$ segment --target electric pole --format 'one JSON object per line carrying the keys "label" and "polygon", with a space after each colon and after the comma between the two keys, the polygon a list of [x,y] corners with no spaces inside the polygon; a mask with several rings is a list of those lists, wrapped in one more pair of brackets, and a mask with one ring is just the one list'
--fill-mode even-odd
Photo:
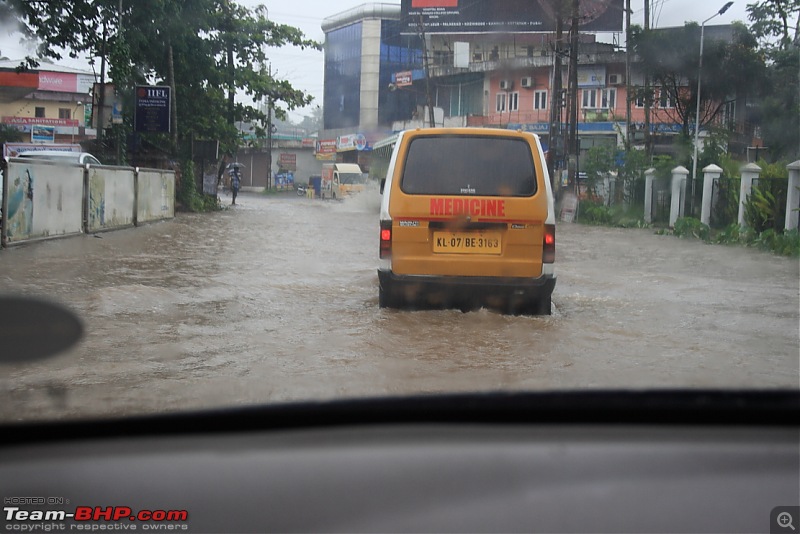
{"label": "electric pole", "polygon": [[569,78],[569,90],[568,92],[570,101],[568,110],[569,132],[568,152],[570,155],[570,165],[568,165],[570,172],[569,182],[573,185],[577,185],[577,180],[579,149],[579,144],[577,132],[578,126],[578,38],[579,12],[580,4],[579,0],[573,0],[572,5],[572,9],[570,33],[570,55]]}
{"label": "electric pole", "polygon": [[631,86],[630,82],[631,70],[631,24],[630,20],[631,14],[631,0],[626,0],[625,10],[626,14],[626,71],[625,75],[626,91],[626,122],[625,149],[628,150],[632,147],[631,116]]}
{"label": "electric pole", "polygon": [[556,35],[554,47],[554,63],[551,87],[550,110],[549,145],[547,157],[547,163],[550,170],[553,187],[558,181],[556,177],[555,162],[557,155],[562,153],[558,146],[561,141],[563,147],[562,126],[562,61],[563,17],[562,2],[556,2],[554,6],[557,14],[556,27]]}
{"label": "electric pole", "polygon": [[423,17],[421,14],[419,20],[420,33],[422,41],[423,51],[423,62],[425,74],[426,86],[426,100],[428,109],[429,121],[429,125],[431,128],[435,127],[435,118],[432,101],[430,82],[429,60],[428,57],[428,49],[424,27],[424,22]]}
{"label": "electric pole", "polygon": [[[650,126],[651,118],[651,94],[649,80],[649,74],[645,70],[644,83],[644,111],[645,115],[644,128],[645,153],[650,156],[652,152],[651,125]],[[645,0],[644,5],[644,29],[646,33],[650,30],[650,0]]]}
{"label": "electric pole", "polygon": [[[272,138],[273,134],[272,115],[272,106],[273,106],[271,93],[267,98],[267,166],[266,185],[266,189],[269,190],[271,186],[272,152]],[[268,73],[270,80],[272,79],[271,66],[270,62],[268,69]]]}

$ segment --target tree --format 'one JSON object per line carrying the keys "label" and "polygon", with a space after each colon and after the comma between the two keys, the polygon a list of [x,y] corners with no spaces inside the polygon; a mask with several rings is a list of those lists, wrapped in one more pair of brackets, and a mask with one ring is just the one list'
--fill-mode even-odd
{"label": "tree", "polygon": [[167,84],[173,87],[176,106],[172,152],[177,152],[179,141],[186,147],[191,138],[220,139],[226,152],[235,151],[238,137],[233,124],[237,121],[265,122],[266,115],[254,106],[236,102],[236,94],[246,94],[255,102],[267,96],[274,103],[276,116],[283,117],[286,111],[304,106],[312,100],[308,94],[293,87],[288,81],[275,78],[265,69],[268,47],[292,46],[319,49],[320,44],[306,38],[299,29],[270,21],[263,6],[250,9],[229,0],[138,0],[121,4],[118,0],[10,0],[19,17],[25,34],[40,41],[37,58],[26,58],[26,66],[36,66],[40,58],[60,59],[63,48],[73,57],[87,56],[109,60],[111,80],[128,100],[124,110],[132,110],[133,86],[137,84]]}
{"label": "tree", "polygon": [[[662,106],[661,112],[669,119],[680,125],[683,136],[689,137],[694,128],[697,99],[697,86],[699,67],[700,27],[695,23],[687,23],[684,27],[664,30],[643,30],[637,27],[632,30],[633,51],[641,58],[641,66],[650,76],[656,86],[660,86],[661,100],[668,100],[674,107]],[[756,39],[743,24],[734,22],[731,41],[705,38],[704,42],[699,124],[705,126],[712,122],[729,99],[754,93],[765,69],[764,59],[758,52]],[[654,95],[645,95],[650,99]]]}
{"label": "tree", "polygon": [[761,53],[766,57],[768,66],[765,75],[765,80],[760,109],[761,135],[765,145],[774,159],[784,158],[794,160],[800,157],[800,97],[798,93],[800,65],[800,0],[763,0],[748,5],[748,17],[751,22],[751,31],[759,41]]}

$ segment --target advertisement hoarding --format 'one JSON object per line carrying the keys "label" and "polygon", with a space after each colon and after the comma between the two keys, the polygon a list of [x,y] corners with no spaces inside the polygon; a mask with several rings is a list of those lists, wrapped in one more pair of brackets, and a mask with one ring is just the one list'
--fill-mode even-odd
{"label": "advertisement hoarding", "polygon": [[135,90],[135,132],[142,132],[155,133],[157,132],[166,133],[170,132],[170,102],[171,94],[169,86],[137,86]]}
{"label": "advertisement hoarding", "polygon": [[[539,32],[553,32],[556,28],[556,14],[552,0],[401,0],[401,20],[405,22],[401,33],[410,34],[418,34],[423,28],[426,34],[487,33],[506,32],[516,33]],[[580,5],[580,29],[584,31],[605,32],[621,32],[623,28],[623,0],[581,0]]]}

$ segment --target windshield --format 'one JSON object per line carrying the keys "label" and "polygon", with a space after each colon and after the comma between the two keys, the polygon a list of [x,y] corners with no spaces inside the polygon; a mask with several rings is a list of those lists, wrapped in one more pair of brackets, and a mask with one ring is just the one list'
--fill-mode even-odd
{"label": "windshield", "polygon": [[366,184],[366,178],[363,174],[359,173],[339,173],[340,183],[344,185],[347,184],[347,185]]}
{"label": "windshield", "polygon": [[444,137],[416,138],[410,144],[405,163],[401,186],[404,192],[411,194],[427,194],[501,196],[532,196],[536,191],[536,173],[529,145],[523,140],[452,136]]}
{"label": "windshield", "polygon": [[[575,17],[570,2],[496,0],[383,2],[300,0],[288,2],[34,0],[0,2],[0,16],[13,31],[0,40],[0,133],[6,154],[29,147],[79,150],[105,163],[87,168],[9,159],[4,165],[0,294],[47,298],[62,303],[81,318],[85,334],[77,344],[50,358],[7,361],[0,372],[1,422],[118,417],[300,401],[476,392],[674,389],[800,389],[800,236],[797,2],[782,12],[775,2],[739,3],[716,15],[724,3],[670,0],[645,13],[644,0],[632,0],[628,27],[624,0],[584,1]],[[335,164],[358,165],[362,173],[340,173],[341,189],[331,186]],[[32,339],[46,330],[31,324]]]}

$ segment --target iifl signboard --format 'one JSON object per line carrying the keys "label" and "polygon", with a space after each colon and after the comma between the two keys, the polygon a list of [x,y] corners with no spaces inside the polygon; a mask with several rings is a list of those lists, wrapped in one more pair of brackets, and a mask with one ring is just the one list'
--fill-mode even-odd
{"label": "iifl signboard", "polygon": [[170,133],[171,88],[168,86],[137,86],[135,90],[135,131],[146,133]]}

